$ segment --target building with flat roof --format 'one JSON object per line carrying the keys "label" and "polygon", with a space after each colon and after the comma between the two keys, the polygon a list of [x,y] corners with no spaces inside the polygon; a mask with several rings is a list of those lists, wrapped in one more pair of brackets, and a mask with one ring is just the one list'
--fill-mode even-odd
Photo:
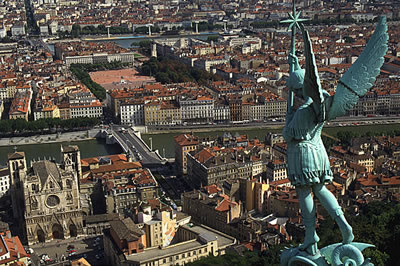
{"label": "building with flat roof", "polygon": [[203,257],[211,255],[216,256],[225,254],[227,248],[236,244],[236,239],[206,226],[200,225],[187,224],[179,227],[175,237],[176,243],[166,247],[159,247],[145,248],[142,252],[126,255],[119,250],[118,247],[111,237],[109,231],[105,232],[104,242],[106,263],[108,265],[127,265],[131,266],[152,265],[183,265],[187,263],[195,261]]}
{"label": "building with flat roof", "polygon": [[92,43],[94,42],[77,41],[79,42],[57,43],[55,46],[55,53],[56,57],[64,61],[68,66],[72,64],[88,64],[105,63],[109,63],[115,61],[120,61],[124,63],[134,63],[134,53],[124,48],[119,47],[118,45],[112,42]]}

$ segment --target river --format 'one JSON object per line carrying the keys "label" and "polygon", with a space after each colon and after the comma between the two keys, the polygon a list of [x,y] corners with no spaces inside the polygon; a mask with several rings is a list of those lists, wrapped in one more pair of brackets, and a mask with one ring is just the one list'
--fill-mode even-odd
{"label": "river", "polygon": [[[147,40],[152,40],[154,39],[143,36],[135,36],[131,38],[127,37],[122,37],[118,39],[104,40],[105,39],[93,40],[91,41],[96,42],[114,42],[116,43],[123,48],[131,48],[133,43],[137,43],[137,47],[138,46],[140,41]],[[191,37],[195,39],[199,39],[204,41],[207,40],[208,36],[213,36],[218,35],[218,32],[210,32],[212,33],[208,33],[199,35],[189,35],[169,36],[167,35],[158,37],[161,38],[166,39],[173,38],[184,38]],[[54,53],[54,44],[47,44],[50,50]],[[114,36],[112,37],[116,37],[118,36]]]}
{"label": "river", "polygon": [[[163,133],[161,134],[142,134],[142,138],[150,147],[150,138],[152,139],[153,149],[158,149],[161,156],[169,158],[173,158],[175,150],[174,136],[181,134],[182,133]],[[228,129],[208,132],[194,132],[195,135],[201,137],[207,137],[214,138],[219,136],[223,136],[224,132],[229,132],[233,135],[236,133],[243,134],[247,134],[250,139],[254,139],[256,136],[259,140],[264,141],[265,137],[268,132],[272,132],[274,133],[283,131],[280,129],[276,129],[256,128],[250,129],[246,128],[240,129],[232,129],[226,128]],[[165,151],[165,156],[163,155]],[[190,130],[187,131],[190,132]]]}
{"label": "river", "polygon": [[[78,145],[81,152],[81,158],[86,158],[105,155],[122,153],[122,151],[118,144],[111,145],[107,145],[104,140],[98,139],[97,140],[93,140],[73,142],[67,142],[44,144],[20,145],[17,146],[17,151],[21,151],[25,152],[28,165],[29,165],[31,160],[35,159],[36,160],[46,158],[55,158],[56,161],[60,162],[60,145]],[[164,156],[164,151],[167,158],[173,158],[175,149],[174,142],[174,136],[181,134],[179,133],[161,133],[159,134],[142,134],[143,139],[150,147],[150,138],[152,138],[153,145],[153,149],[158,149],[161,156]],[[226,129],[225,131],[221,130],[209,132],[195,132],[195,135],[202,137],[216,137],[221,135],[225,132],[244,134],[248,134],[249,138],[251,139],[255,137],[259,138],[260,140],[264,140],[266,133],[270,131],[273,132],[281,131],[282,130],[264,129],[238,129],[232,130]],[[14,152],[14,146],[10,146],[6,147],[0,147],[0,165],[2,166],[6,165],[8,154]]]}
{"label": "river", "polygon": [[[60,145],[78,145],[81,153],[81,158],[87,158],[105,155],[116,154],[122,153],[123,151],[118,144],[110,145],[106,145],[105,140],[99,139],[92,140],[73,142],[66,142],[45,144],[41,144],[21,145],[17,146],[17,151],[21,151],[25,152],[26,160],[29,167],[30,161],[35,159],[36,160],[46,158],[46,159],[53,158],[58,162],[59,162],[61,158]],[[7,160],[8,154],[14,152],[14,146],[10,146],[6,147],[0,147],[0,165],[5,167]]]}
{"label": "river", "polygon": [[[86,158],[104,155],[122,153],[122,151],[118,144],[111,145],[107,145],[104,140],[97,139],[99,140],[93,140],[73,142],[69,142],[45,144],[21,145],[17,146],[17,151],[24,151],[26,155],[28,165],[32,159],[55,158],[58,162],[60,159],[60,145],[66,145],[70,144],[79,146],[81,153],[81,158]],[[142,134],[143,139],[150,147],[150,138],[152,139],[153,149],[158,149],[161,156],[173,159],[175,150],[174,137],[182,133],[173,132],[175,133]],[[282,129],[254,128],[240,128],[230,129],[228,128],[223,130],[219,129],[215,131],[207,132],[194,132],[195,135],[202,137],[208,137],[212,138],[223,135],[224,132],[229,132],[233,134],[237,133],[242,134],[247,134],[250,140],[256,137],[262,141],[264,141],[266,134],[269,132],[275,133],[282,132]],[[400,124],[376,125],[352,126],[344,127],[328,127],[324,128],[324,132],[335,137],[338,131],[348,131],[357,132],[362,135],[369,131],[375,133],[383,133],[392,130],[400,130]],[[8,147],[0,147],[0,165],[5,165],[7,160],[7,154],[12,153],[14,149],[13,145]]]}

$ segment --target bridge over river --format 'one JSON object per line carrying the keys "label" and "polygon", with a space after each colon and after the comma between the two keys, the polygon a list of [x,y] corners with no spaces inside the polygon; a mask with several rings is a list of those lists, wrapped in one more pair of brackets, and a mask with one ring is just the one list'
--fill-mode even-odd
{"label": "bridge over river", "polygon": [[134,157],[138,160],[142,162],[143,166],[151,168],[158,167],[164,165],[168,160],[159,155],[158,151],[152,151],[148,146],[140,137],[139,133],[134,132],[131,128],[125,128],[122,126],[116,125],[112,125],[110,129],[107,131],[109,139],[111,134],[113,139],[121,146],[124,151]]}

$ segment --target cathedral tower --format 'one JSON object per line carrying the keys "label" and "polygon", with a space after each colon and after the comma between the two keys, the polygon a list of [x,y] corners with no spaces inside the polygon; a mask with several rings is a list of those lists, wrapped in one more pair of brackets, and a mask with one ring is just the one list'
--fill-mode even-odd
{"label": "cathedral tower", "polygon": [[81,161],[80,156],[80,152],[79,147],[74,145],[69,145],[71,146],[64,146],[66,147],[61,146],[62,160],[61,164],[64,168],[64,170],[71,172],[76,172],[77,174],[77,179],[78,183],[82,176]]}
{"label": "cathedral tower", "polygon": [[8,155],[8,166],[10,174],[10,191],[12,203],[13,214],[14,218],[18,218],[22,219],[24,214],[23,193],[23,183],[26,175],[27,165],[26,167],[25,152],[15,152]]}

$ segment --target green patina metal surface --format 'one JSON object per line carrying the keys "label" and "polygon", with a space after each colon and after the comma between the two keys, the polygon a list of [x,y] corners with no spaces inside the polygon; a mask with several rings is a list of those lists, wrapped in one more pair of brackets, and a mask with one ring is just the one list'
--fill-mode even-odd
{"label": "green patina metal surface", "polygon": [[[321,138],[321,133],[325,122],[340,116],[345,115],[372,86],[380,71],[387,49],[388,38],[386,21],[385,17],[381,17],[376,29],[364,50],[356,61],[338,82],[336,93],[332,96],[322,89],[308,32],[301,23],[306,20],[299,18],[301,12],[297,12],[293,1],[293,13],[289,15],[289,19],[281,22],[290,23],[289,28],[292,32],[291,49],[289,55],[290,74],[287,83],[289,89],[288,110],[283,135],[287,143],[287,163],[289,180],[296,188],[305,229],[305,239],[303,244],[296,248],[285,250],[281,255],[281,265],[296,265],[296,263],[305,263],[311,265],[372,265],[368,260],[364,260],[361,251],[367,246],[361,243],[353,243],[354,238],[351,226],[347,223],[342,210],[333,194],[325,188],[325,183],[331,182],[333,178],[328,157]],[[317,244],[319,239],[315,229],[316,220],[315,215],[315,206],[312,194],[316,196],[338,225],[343,239],[342,243],[332,245],[319,250]],[[305,68],[301,69],[298,59],[295,54],[295,47],[296,29],[301,29],[304,43]],[[303,103],[296,108],[294,99],[295,96],[303,99]]]}

